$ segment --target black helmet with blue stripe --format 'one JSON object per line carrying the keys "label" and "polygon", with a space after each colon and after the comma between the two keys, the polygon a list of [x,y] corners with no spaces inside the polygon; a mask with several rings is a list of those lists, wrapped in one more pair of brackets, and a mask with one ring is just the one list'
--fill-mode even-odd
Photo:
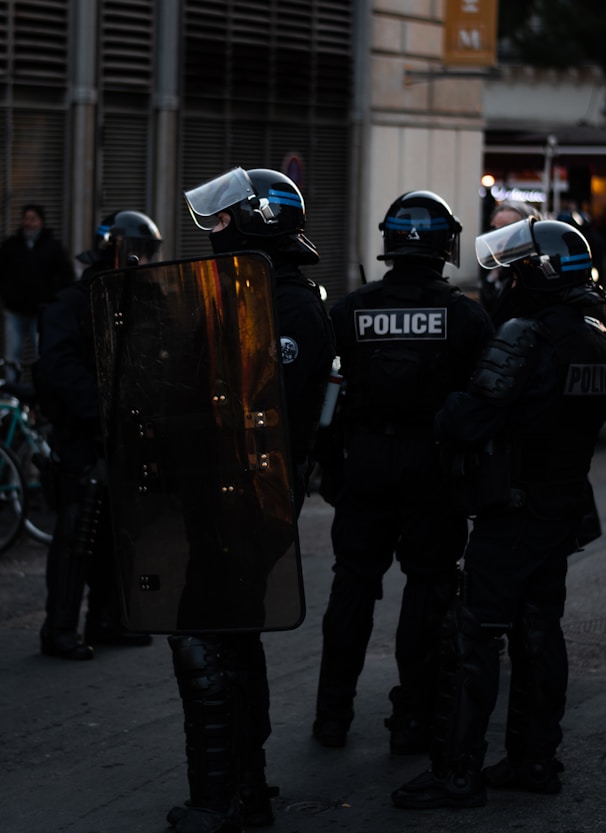
{"label": "black helmet with blue stripe", "polygon": [[235,251],[245,249],[258,249],[267,253],[275,260],[279,259],[299,264],[316,263],[319,259],[316,249],[304,234],[306,217],[303,197],[295,183],[286,175],[274,170],[260,168],[246,171],[238,167],[187,192],[185,196],[192,217],[199,227],[211,231],[217,226],[217,213],[227,212],[232,220],[228,229],[211,234],[214,253]]}
{"label": "black helmet with blue stripe", "polygon": [[127,209],[116,211],[102,220],[96,230],[92,248],[77,255],[76,260],[87,265],[96,264],[110,269],[123,268],[143,262],[157,261],[161,258],[163,239],[154,221],[147,215],[141,212]]}
{"label": "black helmet with blue stripe", "polygon": [[509,266],[521,285],[532,292],[555,293],[576,287],[592,286],[592,259],[590,247],[582,233],[568,223],[555,220],[540,221],[530,218],[479,236],[476,240],[476,251],[480,264],[485,268],[490,269],[496,266]]}
{"label": "black helmet with blue stripe", "polygon": [[459,237],[462,227],[446,202],[438,195],[430,191],[417,190],[405,193],[390,206],[383,221],[379,224],[384,240],[384,253],[378,256],[378,260],[392,260],[403,257],[423,257],[459,265]]}

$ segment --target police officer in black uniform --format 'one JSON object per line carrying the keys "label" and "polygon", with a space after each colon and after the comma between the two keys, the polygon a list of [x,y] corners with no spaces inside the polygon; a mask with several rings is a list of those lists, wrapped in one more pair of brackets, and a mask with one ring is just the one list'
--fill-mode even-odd
{"label": "police officer in black uniform", "polygon": [[332,539],[335,556],[334,579],[323,623],[323,647],[313,736],[326,747],[343,746],[354,714],[354,698],[372,627],[375,602],[382,597],[382,578],[396,557],[406,578],[396,638],[396,658],[400,683],[390,693],[394,713],[386,720],[392,753],[414,753],[427,748],[436,628],[457,586],[457,566],[467,539],[466,515],[451,512],[441,487],[441,470],[433,433],[433,418],[448,393],[465,385],[493,328],[482,305],[464,295],[442,275],[446,263],[458,264],[458,242],[462,226],[441,197],[429,191],[410,191],[391,204],[381,225],[385,252],[378,258],[392,263],[383,279],[365,285],[338,302],[331,310],[345,390],[340,411],[346,456],[341,484],[336,493]]}
{"label": "police officer in black uniform", "polygon": [[[561,739],[567,680],[567,656],[560,623],[564,610],[567,558],[577,547],[576,540],[585,504],[585,489],[595,443],[606,415],[606,332],[602,323],[587,311],[603,304],[603,295],[591,281],[591,252],[585,239],[575,228],[558,221],[528,219],[478,237],[476,247],[482,267],[506,266],[512,271],[509,305],[518,315],[502,323],[483,356],[466,391],[451,394],[436,418],[437,435],[458,462],[457,493],[468,493],[476,517],[466,552],[463,590],[445,618],[438,704],[431,755],[432,769],[393,792],[395,806],[414,809],[482,806],[486,799],[485,784],[554,795],[561,787],[556,752]],[[485,734],[498,694],[500,637],[505,633],[508,637],[512,668],[506,736],[507,758],[482,770],[486,748]]]}
{"label": "police officer in black uniform", "polygon": [[[260,632],[234,632],[174,635],[168,637],[184,710],[190,800],[168,812],[168,821],[181,833],[239,833],[245,828],[272,824],[271,789],[266,785],[264,745],[271,732],[266,661]],[[278,327],[282,350],[282,366],[293,473],[296,511],[300,511],[305,496],[305,474],[334,353],[334,334],[317,286],[302,274],[300,266],[319,262],[317,251],[304,234],[305,210],[302,195],[294,182],[280,172],[268,169],[235,169],[185,194],[195,223],[211,231],[210,240],[215,255],[255,250],[270,256],[275,280]]]}
{"label": "police officer in black uniform", "polygon": [[[44,309],[40,318],[39,358],[34,367],[34,380],[39,400],[52,425],[57,487],[57,521],[47,558],[47,584],[46,617],[41,630],[41,650],[44,655],[74,660],[93,659],[95,644],[140,645],[150,643],[148,635],[127,633],[121,625],[110,522],[102,472],[103,452],[101,440],[100,411],[90,295],[90,284],[100,272],[158,258],[161,250],[162,238],[154,222],[146,214],[123,209],[102,220],[91,248],[76,257],[88,266],[78,281],[61,291]],[[89,593],[84,642],[78,632],[80,612],[84,591],[88,583]]]}

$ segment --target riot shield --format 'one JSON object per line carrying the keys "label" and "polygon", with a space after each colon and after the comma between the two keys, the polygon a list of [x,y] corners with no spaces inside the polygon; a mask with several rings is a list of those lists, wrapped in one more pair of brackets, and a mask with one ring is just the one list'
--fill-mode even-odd
{"label": "riot shield", "polygon": [[304,617],[304,598],[281,375],[280,355],[269,261],[259,253],[146,265],[102,274],[92,284],[91,295],[110,501],[123,603],[124,623],[130,630],[156,633],[279,630],[297,627]]}

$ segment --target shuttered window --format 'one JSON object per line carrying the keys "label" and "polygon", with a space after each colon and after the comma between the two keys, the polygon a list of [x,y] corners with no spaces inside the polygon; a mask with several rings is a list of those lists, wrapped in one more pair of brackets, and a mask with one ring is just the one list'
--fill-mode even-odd
{"label": "shuttered window", "polygon": [[153,133],[150,107],[154,67],[153,60],[155,36],[154,0],[103,0],[100,7],[100,66],[101,92],[98,111],[101,142],[98,157],[97,220],[121,209],[132,209],[150,213],[150,200],[151,142]]}
{"label": "shuttered window", "polygon": [[12,165],[17,174],[13,179],[13,205],[12,216],[13,226],[16,226],[22,205],[27,202],[39,203],[45,206],[48,226],[52,226],[58,238],[63,240],[64,204],[64,184],[63,180],[64,160],[65,114],[60,112],[16,110],[13,117],[13,130],[14,136]]}
{"label": "shuttered window", "polygon": [[[352,5],[350,0],[186,0],[184,19],[184,95],[182,184],[185,190],[237,164],[247,167],[271,167],[282,171],[288,157],[300,160],[303,179],[299,183],[305,199],[308,219],[306,231],[320,251],[322,265],[309,273],[326,285],[333,297],[342,293],[345,286],[348,149],[349,132],[348,127],[352,77]],[[188,214],[181,209],[182,221],[179,250],[184,257],[199,254],[203,232],[196,228]]]}
{"label": "shuttered window", "polygon": [[100,196],[99,219],[121,209],[148,211],[148,155],[147,150],[148,138],[148,121],[147,114],[106,112],[103,125],[103,176]]}
{"label": "shuttered window", "polygon": [[104,0],[101,5],[101,79],[104,90],[149,91],[152,80],[154,45],[154,0]]}
{"label": "shuttered window", "polygon": [[70,0],[0,0],[0,84],[8,94],[0,97],[0,230],[2,236],[12,233],[18,224],[22,205],[27,202],[38,202],[45,207],[49,226],[53,227],[57,236],[62,240],[69,215],[69,206],[65,198],[66,156],[68,152],[66,91],[68,83],[70,12]]}
{"label": "shuttered window", "polygon": [[11,19],[6,22],[12,27],[13,46],[12,65],[13,80],[18,83],[23,82],[46,86],[63,86],[67,83],[68,65],[69,3],[64,0],[20,0],[10,5]]}
{"label": "shuttered window", "polygon": [[9,70],[9,54],[10,42],[9,13],[8,0],[0,0],[0,79],[4,79],[8,76]]}

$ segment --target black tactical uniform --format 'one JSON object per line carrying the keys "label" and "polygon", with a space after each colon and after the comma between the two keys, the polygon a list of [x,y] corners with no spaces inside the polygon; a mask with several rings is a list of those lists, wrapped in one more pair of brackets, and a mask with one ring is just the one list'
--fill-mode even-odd
{"label": "black tactical uniform", "polygon": [[[271,792],[266,783],[264,744],[271,732],[266,661],[260,632],[228,632],[169,636],[174,666],[183,704],[188,766],[189,799],[185,806],[173,807],[167,819],[180,833],[239,833],[241,829],[272,824]],[[206,222],[211,215],[230,216],[223,229],[212,232],[210,238],[215,254],[259,249],[270,257],[276,281],[277,324],[281,342],[282,365],[297,513],[304,500],[304,475],[324,395],[326,382],[334,355],[334,334],[317,286],[303,276],[298,264],[316,263],[319,255],[303,234],[305,215],[302,196],[291,179],[276,171],[257,169],[246,172],[239,168],[186,194],[194,220],[203,228],[213,229],[217,219]]]}
{"label": "black tactical uniform", "polygon": [[[101,223],[92,249],[77,257],[89,264],[79,281],[64,289],[45,307],[40,318],[40,355],[34,369],[34,379],[40,404],[53,425],[53,451],[57,481],[57,521],[47,559],[47,584],[46,617],[41,630],[41,651],[47,655],[75,660],[94,658],[93,644],[140,645],[151,641],[144,635],[127,634],[121,624],[110,521],[103,480],[103,451],[101,439],[100,412],[90,295],[90,285],[98,273],[125,264],[128,257],[145,255],[149,258],[158,253],[162,239],[154,223],[140,212],[123,211],[112,214]],[[89,591],[84,643],[78,632],[80,610],[86,585]]]}
{"label": "black tactical uniform", "polygon": [[433,433],[433,417],[449,392],[465,385],[492,329],[486,311],[441,277],[445,260],[454,260],[460,226],[442,199],[428,192],[411,192],[392,205],[385,218],[385,258],[393,261],[393,269],[380,281],[365,285],[336,304],[331,311],[345,391],[339,411],[346,453],[341,485],[336,494],[332,539],[335,556],[334,579],[323,623],[323,648],[313,735],[326,746],[342,746],[354,715],[353,702],[372,627],[375,602],[382,597],[382,579],[396,557],[406,578],[396,638],[399,685],[392,690],[393,716],[387,720],[393,753],[406,754],[426,749],[434,671],[433,654],[439,621],[457,586],[457,566],[467,539],[466,515],[452,512],[443,497],[441,469]]}
{"label": "black tactical uniform", "polygon": [[[585,505],[587,477],[597,436],[606,416],[606,331],[600,321],[587,315],[587,308],[603,303],[602,295],[589,287],[591,262],[588,246],[582,236],[559,222],[527,220],[478,238],[478,252],[495,251],[503,265],[509,261],[519,284],[511,290],[510,309],[517,307],[520,317],[502,323],[479,364],[467,392],[451,394],[435,420],[442,445],[458,453],[454,487],[458,496],[467,495],[475,520],[466,553],[463,591],[445,619],[439,695],[432,753],[432,769],[392,793],[395,806],[420,809],[447,806],[481,806],[485,801],[485,784],[553,794],[561,788],[556,751],[562,737],[560,722],[564,713],[567,678],[567,656],[560,623],[564,610],[567,558],[577,547],[576,539]],[[499,638],[505,632],[508,636],[512,670],[506,738],[507,758],[481,772],[486,748],[485,733],[499,690]],[[492,258],[480,256],[482,265],[493,265]]]}

